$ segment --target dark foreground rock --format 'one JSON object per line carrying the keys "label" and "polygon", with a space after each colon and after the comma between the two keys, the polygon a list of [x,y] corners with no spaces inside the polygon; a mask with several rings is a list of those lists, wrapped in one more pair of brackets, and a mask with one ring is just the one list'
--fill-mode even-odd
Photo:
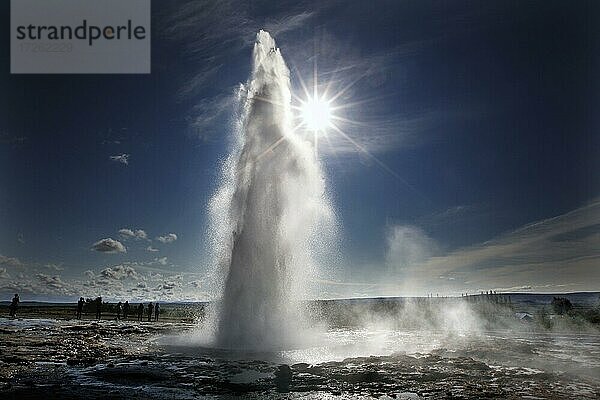
{"label": "dark foreground rock", "polygon": [[[442,349],[421,354],[396,353],[388,356],[358,357],[316,364],[240,359],[217,353],[201,355],[184,353],[161,345],[157,339],[168,333],[181,333],[192,325],[166,323],[131,325],[113,322],[72,324],[66,323],[56,324],[48,323],[4,325],[0,335],[0,398],[5,399],[161,399],[214,398],[287,399],[319,399],[326,398],[356,399],[367,398],[392,399],[513,399],[528,398],[571,399],[600,398],[600,382],[590,377],[555,371],[490,363],[476,358],[474,348],[459,352]],[[535,354],[527,347],[525,354]]]}

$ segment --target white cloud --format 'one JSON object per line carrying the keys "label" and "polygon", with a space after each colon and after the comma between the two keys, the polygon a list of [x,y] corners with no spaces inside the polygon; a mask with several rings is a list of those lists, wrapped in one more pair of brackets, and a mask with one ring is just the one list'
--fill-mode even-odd
{"label": "white cloud", "polygon": [[109,157],[112,161],[123,164],[124,165],[128,165],[129,163],[130,154],[128,154],[122,153],[124,154],[114,155]]}
{"label": "white cloud", "polygon": [[[63,281],[61,277],[57,275],[49,275],[41,273],[38,273],[34,276],[28,276],[28,278],[18,278],[20,280],[10,281],[0,287],[0,291],[32,295],[46,295],[70,297],[78,292],[77,288],[71,283]],[[25,299],[22,295],[21,299]]]}
{"label": "white cloud", "polygon": [[63,271],[64,269],[62,266],[62,264],[58,264],[50,263],[48,265],[47,263],[44,267],[51,270],[59,272],[59,271]]}
{"label": "white cloud", "polygon": [[134,230],[126,228],[122,228],[117,232],[125,239],[127,239],[132,238],[136,240],[145,240],[149,239],[147,234],[144,230],[140,229]]}
{"label": "white cloud", "polygon": [[202,282],[199,280],[196,280],[188,282],[188,285],[193,286],[195,288],[201,288],[202,286]]}
{"label": "white cloud", "polygon": [[149,261],[145,261],[127,262],[122,265],[127,265],[135,267],[143,268],[159,266],[164,266],[168,264],[168,260],[166,256],[162,257],[155,257],[153,260]]}
{"label": "white cloud", "polygon": [[48,287],[54,289],[62,289],[66,287],[68,285],[60,278],[61,277],[56,275],[52,276],[46,274],[40,273],[36,275],[39,280]]}
{"label": "white cloud", "polygon": [[19,267],[23,266],[23,264],[18,258],[12,257],[8,257],[1,254],[0,255],[0,266],[4,266]]}
{"label": "white cloud", "polygon": [[148,238],[147,233],[143,230],[139,229],[135,231],[135,235],[137,239],[143,240],[141,239],[145,240]]}
{"label": "white cloud", "polygon": [[159,250],[150,245],[150,247],[149,245],[146,249],[146,251],[151,252],[158,252]]}
{"label": "white cloud", "polygon": [[160,290],[171,290],[179,286],[179,285],[177,282],[169,281],[163,284],[158,286],[157,289]]}
{"label": "white cloud", "polygon": [[98,241],[92,245],[92,249],[99,252],[108,253],[126,253],[126,247],[122,243],[117,240],[110,238],[105,238]]}
{"label": "white cloud", "polygon": [[127,278],[131,278],[138,279],[138,275],[136,271],[133,267],[124,265],[117,265],[112,267],[108,267],[104,269],[100,272],[100,276],[116,280],[121,280]]}
{"label": "white cloud", "polygon": [[93,279],[95,276],[94,272],[90,270],[86,270],[85,272],[84,270],[84,276],[90,279]]}
{"label": "white cloud", "polygon": [[155,239],[162,243],[171,243],[177,240],[178,238],[178,236],[174,233],[170,233],[163,236],[159,236]]}
{"label": "white cloud", "polygon": [[67,279],[57,274],[36,273],[18,276],[18,279],[12,280],[5,268],[0,268],[0,294],[5,295],[20,293],[23,300],[36,299],[43,299],[49,296],[70,299],[77,298],[82,295],[87,297],[100,296],[109,301],[115,301],[128,299],[129,301],[168,300],[207,300],[206,295],[193,287],[183,283],[198,278],[198,274],[186,274],[186,280],[181,273],[159,273],[152,271],[137,271],[128,262],[103,269],[99,272],[88,270],[83,273],[84,279],[71,278]]}

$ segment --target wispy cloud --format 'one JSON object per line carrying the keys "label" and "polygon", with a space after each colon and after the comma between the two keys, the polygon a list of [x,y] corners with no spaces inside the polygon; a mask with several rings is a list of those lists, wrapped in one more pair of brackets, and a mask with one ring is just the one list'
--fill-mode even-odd
{"label": "wispy cloud", "polygon": [[600,214],[600,200],[596,199],[589,204],[562,215],[532,223],[483,243],[453,251],[444,255],[430,257],[423,261],[412,264],[409,269],[402,277],[408,281],[417,282],[422,286],[456,287],[476,289],[518,287],[528,286],[538,290],[560,286],[564,290],[596,290],[600,288],[593,282],[600,282],[600,271],[597,267],[600,263]]}
{"label": "wispy cloud", "polygon": [[129,163],[130,154],[122,153],[124,154],[114,155],[109,157],[111,161],[113,161],[124,165],[128,165]]}
{"label": "wispy cloud", "polygon": [[264,24],[264,30],[268,31],[272,36],[276,37],[280,35],[303,27],[309,20],[315,16],[315,12],[304,11],[294,14],[284,15],[280,17],[276,17],[275,19],[268,21]]}
{"label": "wispy cloud", "polygon": [[216,131],[219,126],[219,121],[228,119],[228,116],[232,114],[234,107],[235,98],[233,89],[210,98],[203,98],[195,105],[191,109],[186,118],[189,127],[196,136],[206,139],[212,136]]}
{"label": "wispy cloud", "polygon": [[189,109],[187,121],[192,131],[204,139],[211,137],[216,131],[215,124],[226,122],[226,111],[231,111],[231,104],[235,96],[233,88],[240,82],[233,80],[223,82],[225,90],[211,98],[204,95],[206,85],[214,83],[214,79],[221,74],[223,67],[251,46],[257,32],[265,28],[279,36],[299,28],[313,17],[313,13],[293,7],[272,7],[269,18],[253,16],[250,9],[232,0],[210,0],[201,2],[191,1],[177,4],[165,20],[161,29],[167,36],[184,47],[184,54],[191,61],[196,63],[194,73],[184,77],[184,83],[178,93],[182,101],[195,97],[202,92],[204,100]]}
{"label": "wispy cloud", "polygon": [[[362,275],[354,273],[352,279],[316,280],[314,296],[347,297],[357,296],[408,295],[422,296],[431,293],[447,294],[474,293],[484,290],[494,290],[502,292],[546,292],[599,291],[600,273],[600,199],[596,199],[586,205],[556,217],[544,219],[503,234],[491,240],[444,253],[442,244],[433,240],[421,229],[415,226],[399,225],[389,227],[386,233],[386,269],[377,263],[354,267],[356,271],[368,271]],[[461,209],[449,210],[451,214]]]}

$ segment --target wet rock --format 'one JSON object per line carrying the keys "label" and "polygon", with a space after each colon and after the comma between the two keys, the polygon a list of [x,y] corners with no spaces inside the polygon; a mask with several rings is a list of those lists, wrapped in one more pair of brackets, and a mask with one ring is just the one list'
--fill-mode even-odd
{"label": "wet rock", "polygon": [[5,355],[7,356],[2,356],[2,360],[4,363],[15,364],[23,364],[27,362],[28,360],[24,358],[12,355]]}
{"label": "wet rock", "polygon": [[97,359],[95,358],[81,358],[79,359],[75,358],[71,358],[66,361],[67,365],[72,366],[88,366],[93,365],[97,363]]}
{"label": "wet rock", "polygon": [[72,326],[66,326],[62,327],[62,330],[69,331],[82,331],[94,329],[94,327],[87,325],[74,325]]}
{"label": "wet rock", "polygon": [[130,385],[151,384],[161,383],[170,381],[173,377],[171,372],[160,369],[154,369],[142,368],[134,366],[124,366],[120,367],[109,367],[90,372],[89,374],[97,377],[107,382]]}
{"label": "wet rock", "polygon": [[418,394],[417,393],[407,392],[401,392],[403,393],[399,393],[396,395],[396,399],[401,400],[413,400],[418,399],[420,398]]}
{"label": "wet rock", "polygon": [[336,379],[350,383],[367,383],[382,382],[386,378],[379,373],[375,371],[363,371],[361,372],[344,375],[336,375],[334,376]]}
{"label": "wet rock", "polygon": [[292,367],[293,369],[299,371],[303,371],[307,370],[310,366],[309,364],[305,363],[295,363],[297,364],[293,364]]}

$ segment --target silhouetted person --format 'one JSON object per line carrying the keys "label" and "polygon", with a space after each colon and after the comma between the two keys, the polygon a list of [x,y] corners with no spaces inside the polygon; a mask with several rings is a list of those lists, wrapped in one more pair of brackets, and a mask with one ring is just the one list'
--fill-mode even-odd
{"label": "silhouetted person", "polygon": [[119,301],[116,307],[116,319],[119,320],[121,319],[122,306],[122,302]]}
{"label": "silhouetted person", "polygon": [[10,317],[15,317],[18,307],[20,300],[19,295],[17,294],[15,294],[13,298],[9,307],[9,313]]}
{"label": "silhouetted person", "polygon": [[82,319],[82,312],[84,304],[84,298],[82,297],[79,298],[77,305],[77,319],[80,320]]}
{"label": "silhouetted person", "polygon": [[148,322],[151,322],[152,320],[153,313],[154,307],[152,302],[151,301],[148,305],[147,311],[148,313]]}
{"label": "silhouetted person", "polygon": [[158,321],[159,317],[160,309],[160,307],[158,303],[157,302],[154,308],[155,314],[155,321]]}
{"label": "silhouetted person", "polygon": [[102,303],[102,299],[101,297],[97,297],[95,301],[96,305],[96,318],[97,320],[101,320]]}
{"label": "silhouetted person", "polygon": [[123,306],[123,319],[126,320],[127,320],[130,308],[128,301],[126,301]]}
{"label": "silhouetted person", "polygon": [[138,315],[138,321],[142,322],[142,320],[144,316],[144,306],[141,302],[137,309]]}
{"label": "silhouetted person", "polygon": [[558,297],[554,297],[551,303],[555,313],[561,315],[567,313],[573,309],[573,306],[569,299],[565,298]]}
{"label": "silhouetted person", "polygon": [[280,365],[275,372],[275,381],[278,393],[287,393],[290,391],[289,389],[292,379],[292,373],[291,368],[287,365]]}

